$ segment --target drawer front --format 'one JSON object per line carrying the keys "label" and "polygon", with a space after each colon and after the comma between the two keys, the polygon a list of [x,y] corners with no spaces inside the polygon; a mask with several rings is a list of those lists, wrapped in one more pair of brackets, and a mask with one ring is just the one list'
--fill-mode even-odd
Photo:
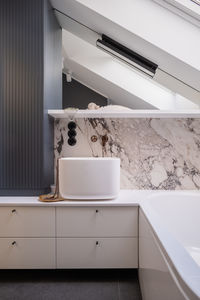
{"label": "drawer front", "polygon": [[138,268],[138,242],[137,238],[83,238],[57,238],[57,268]]}
{"label": "drawer front", "polygon": [[0,237],[55,237],[55,208],[45,207],[0,207]]}
{"label": "drawer front", "polygon": [[57,236],[60,237],[131,237],[138,236],[138,207],[80,207],[66,207],[60,208],[56,208],[56,220]]}
{"label": "drawer front", "polygon": [[9,238],[0,238],[0,269],[29,269],[40,268],[38,269],[47,268],[55,268],[55,238],[17,238],[13,239]]}

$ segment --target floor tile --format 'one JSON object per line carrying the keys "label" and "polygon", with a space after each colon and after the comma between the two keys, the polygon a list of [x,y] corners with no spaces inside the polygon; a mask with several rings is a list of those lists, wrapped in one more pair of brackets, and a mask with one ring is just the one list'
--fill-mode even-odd
{"label": "floor tile", "polygon": [[139,294],[139,290],[137,272],[126,270],[23,270],[0,270],[0,300],[127,300],[132,299],[137,300],[142,298],[136,298]]}

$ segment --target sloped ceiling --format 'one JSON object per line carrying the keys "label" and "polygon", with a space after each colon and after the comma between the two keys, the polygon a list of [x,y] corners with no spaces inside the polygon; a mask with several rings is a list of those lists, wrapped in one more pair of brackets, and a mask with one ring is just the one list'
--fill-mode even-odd
{"label": "sloped ceiling", "polygon": [[118,104],[139,109],[176,109],[176,99],[174,93],[160,86],[151,80],[133,71],[117,61],[109,55],[74,35],[64,30],[63,31],[63,48],[64,68],[66,72],[71,71],[73,77],[79,81],[96,90],[110,99],[113,104]]}
{"label": "sloped ceiling", "polygon": [[[198,28],[177,16],[176,17],[170,12],[149,0],[127,0],[123,1],[105,0],[98,1],[84,0],[51,0],[52,4],[61,26],[67,30],[63,30],[63,46],[64,68],[72,72],[74,77],[81,82],[105,95],[112,100],[112,103],[123,104],[130,107],[143,109],[153,108],[162,109],[195,108],[199,107],[200,99],[199,89],[200,63],[199,57],[200,49],[200,41],[197,37],[200,32]],[[102,32],[106,34],[148,58],[159,64],[159,68],[154,80],[149,79],[137,72],[131,70],[100,50],[96,48],[95,42]],[[176,94],[156,83],[155,79],[159,83],[165,84],[173,90],[192,100],[192,102],[182,97],[177,99]],[[180,36],[180,28],[184,29],[184,34]],[[168,72],[171,72],[172,77],[168,78]],[[172,31],[171,25],[175,29]]]}

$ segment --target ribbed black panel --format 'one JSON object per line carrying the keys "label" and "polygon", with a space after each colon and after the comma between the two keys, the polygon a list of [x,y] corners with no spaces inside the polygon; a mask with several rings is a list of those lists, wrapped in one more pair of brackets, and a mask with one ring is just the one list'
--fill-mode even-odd
{"label": "ribbed black panel", "polygon": [[54,123],[52,119],[50,123],[47,113],[47,109],[62,109],[62,33],[61,29],[58,24],[53,10],[48,1],[46,0],[44,2],[44,102],[44,119],[43,136],[44,152],[43,150],[44,158],[43,163],[44,177],[44,186],[48,186],[49,184],[54,182],[54,152],[53,145]]}
{"label": "ribbed black panel", "polygon": [[16,194],[27,194],[21,191],[27,191],[28,195],[31,191],[43,190],[45,181],[44,174],[44,156],[45,146],[43,141],[44,115],[44,0],[0,0],[0,194],[13,194],[15,190],[20,190]]}

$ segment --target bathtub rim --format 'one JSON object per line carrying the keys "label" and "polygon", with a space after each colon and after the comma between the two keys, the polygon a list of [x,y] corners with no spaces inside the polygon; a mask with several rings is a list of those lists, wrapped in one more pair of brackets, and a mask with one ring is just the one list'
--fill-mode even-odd
{"label": "bathtub rim", "polygon": [[[152,193],[143,200],[141,202],[139,208],[143,214],[152,231],[152,232],[168,263],[172,269],[176,277],[187,296],[190,292],[194,297],[198,297],[200,300],[200,268],[186,250],[173,235],[166,227],[163,223],[161,219],[149,202],[149,200],[154,198],[156,194],[156,198],[164,192],[158,193]],[[180,194],[180,192],[173,191],[173,192],[168,194]],[[185,192],[181,192],[181,194],[186,194]],[[188,195],[192,195],[188,191]],[[184,257],[184,259],[180,259],[180,257]],[[162,201],[167,201],[165,200],[159,200]]]}

